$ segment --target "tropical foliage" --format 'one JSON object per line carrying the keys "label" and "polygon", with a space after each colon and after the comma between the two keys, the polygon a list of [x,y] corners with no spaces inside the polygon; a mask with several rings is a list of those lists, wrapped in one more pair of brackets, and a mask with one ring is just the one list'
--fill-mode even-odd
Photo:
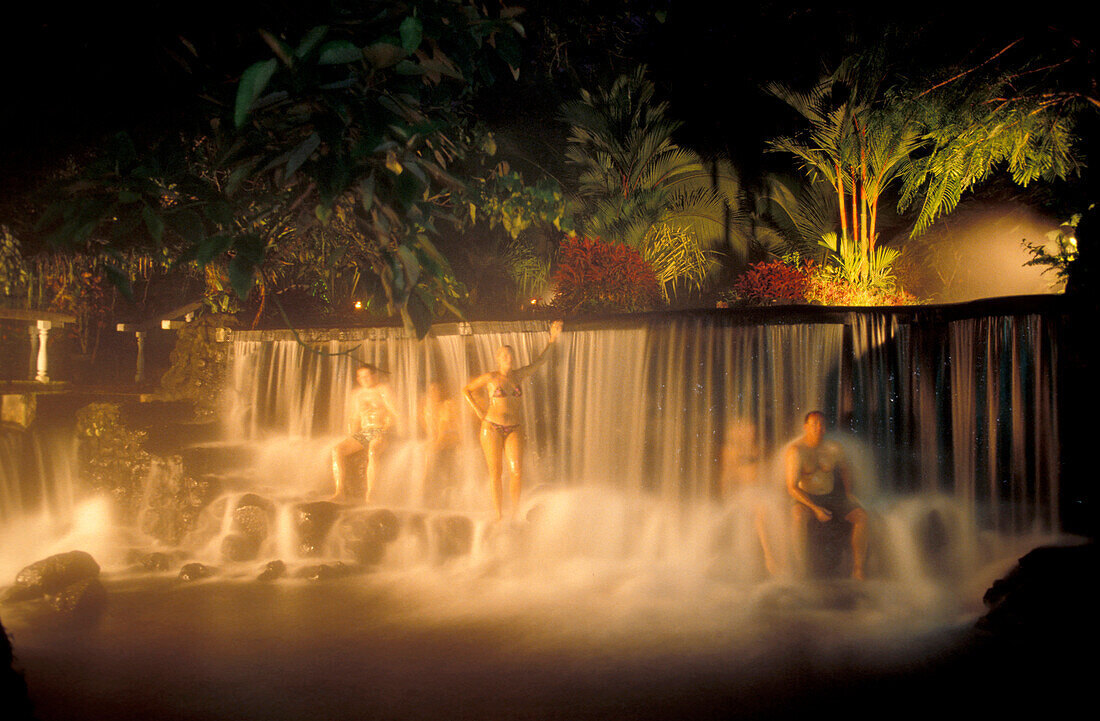
{"label": "tropical foliage", "polygon": [[[654,258],[667,254],[667,250],[646,250],[647,242],[668,242],[669,236],[661,227],[678,229],[674,235],[704,252],[721,244],[744,250],[748,241],[738,223],[741,219],[741,184],[728,161],[708,161],[674,142],[672,135],[681,125],[666,115],[668,103],[656,101],[654,85],[646,78],[646,67],[640,66],[631,74],[619,76],[608,89],[582,90],[580,99],[563,105],[561,117],[570,127],[566,157],[575,170],[578,192],[586,206],[581,226],[586,233],[621,241]],[[689,274],[681,277],[690,285],[698,285],[698,262],[680,266],[670,265],[668,271],[683,267]],[[684,254],[701,262],[700,252],[688,248]]]}
{"label": "tropical foliage", "polygon": [[793,252],[779,259],[756,263],[740,276],[729,299],[744,304],[755,305],[807,303],[818,305],[839,306],[906,305],[915,303],[916,299],[890,283],[874,286],[849,278],[840,267],[830,264],[820,264]]}
{"label": "tropical foliage", "polygon": [[[898,186],[898,210],[919,206],[911,233],[916,236],[957,205],[962,195],[1002,167],[1022,187],[1036,180],[1063,179],[1077,172],[1081,165],[1073,121],[1089,101],[1078,92],[1060,88],[1052,75],[1067,60],[1043,65],[1044,58],[1011,55],[1018,40],[971,67],[948,64],[913,79],[900,74],[901,58],[886,59],[886,44],[848,56],[835,71],[803,93],[775,83],[767,89],[799,113],[805,125],[801,132],[773,140],[772,150],[793,155],[812,183],[827,183],[832,189],[838,224],[833,226],[833,257],[847,279],[882,288],[881,269],[889,266],[890,256],[877,253],[879,202],[891,185]],[[835,250],[850,239],[860,259],[857,268]],[[800,230],[820,231],[819,223],[792,222]]]}
{"label": "tropical foliage", "polygon": [[[339,263],[374,277],[392,313],[400,313],[407,325],[424,334],[437,305],[455,312],[453,274],[433,243],[440,220],[454,220],[451,198],[465,186],[451,171],[466,155],[469,138],[463,112],[472,91],[494,81],[498,71],[518,68],[519,8],[499,8],[491,14],[473,1],[423,0],[413,5],[376,3],[371,14],[312,29],[293,45],[265,31],[270,56],[244,69],[232,100],[210,120],[215,134],[181,143],[163,143],[148,154],[122,146],[67,186],[43,222],[56,242],[73,248],[95,243],[113,251],[126,243],[156,250],[169,245],[178,264],[223,262],[229,285],[240,299],[256,288],[263,297],[276,278],[279,251],[292,236],[331,240],[331,223],[347,230],[342,241],[320,249],[313,277],[296,279],[332,294],[336,286],[332,269]],[[125,278],[110,264],[107,269],[125,288]],[[358,286],[354,273],[344,285]]]}
{"label": "tropical foliage", "polygon": [[588,236],[564,239],[559,247],[558,266],[553,281],[556,291],[552,306],[568,313],[618,311],[627,312],[653,309],[659,298],[658,281],[653,271],[637,251],[621,243],[610,243]]}
{"label": "tropical foliage", "polygon": [[814,181],[824,181],[832,187],[839,221],[839,237],[853,241],[863,259],[859,267],[860,281],[866,282],[870,256],[875,253],[880,198],[889,184],[899,177],[919,140],[917,129],[902,107],[890,102],[882,102],[881,71],[850,59],[833,74],[821,80],[807,92],[798,92],[778,84],[769,85],[770,93],[785,102],[803,117],[808,126],[803,133],[777,138],[772,143],[772,150],[791,154],[798,159],[804,172]]}
{"label": "tropical foliage", "polygon": [[912,205],[919,207],[913,234],[924,232],[939,217],[955,208],[964,194],[999,170],[1005,170],[1015,183],[1025,187],[1037,180],[1053,181],[1073,176],[1083,167],[1075,131],[1077,119],[1084,110],[1100,108],[1100,102],[1066,86],[1064,79],[1057,76],[1069,66],[1069,57],[1050,58],[1026,53],[1018,40],[974,65],[962,68],[954,65],[938,69],[920,84],[906,88],[902,97],[915,125],[921,132],[920,147],[905,168],[899,206],[904,209]]}
{"label": "tropical foliage", "polygon": [[1023,245],[1032,257],[1024,265],[1044,267],[1044,273],[1053,272],[1052,289],[1063,290],[1071,272],[1071,266],[1078,256],[1076,229],[1084,214],[1075,214],[1057,229],[1047,234],[1047,243],[1037,243],[1024,240]]}
{"label": "tropical foliage", "polygon": [[793,261],[777,259],[755,263],[740,275],[734,287],[737,300],[750,305],[782,303],[800,303],[806,301],[811,277],[807,271],[813,265],[812,261],[797,258]]}
{"label": "tropical foliage", "polygon": [[658,223],[650,228],[643,243],[643,258],[654,271],[664,300],[668,302],[675,293],[678,285],[701,291],[708,272],[713,264],[713,252],[702,248],[697,236],[691,228],[674,227],[664,223]]}

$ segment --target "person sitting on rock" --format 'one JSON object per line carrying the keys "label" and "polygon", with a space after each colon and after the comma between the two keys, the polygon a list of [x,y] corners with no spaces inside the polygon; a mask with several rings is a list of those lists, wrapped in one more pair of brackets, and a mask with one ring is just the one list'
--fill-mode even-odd
{"label": "person sitting on rock", "polygon": [[802,436],[789,444],[785,453],[785,473],[787,490],[793,501],[792,516],[792,544],[798,565],[805,569],[807,530],[810,522],[824,523],[837,518],[845,520],[851,525],[852,578],[863,580],[867,546],[866,538],[868,515],[851,492],[851,473],[849,463],[840,445],[825,439],[826,420],[823,412],[815,410],[805,415]]}

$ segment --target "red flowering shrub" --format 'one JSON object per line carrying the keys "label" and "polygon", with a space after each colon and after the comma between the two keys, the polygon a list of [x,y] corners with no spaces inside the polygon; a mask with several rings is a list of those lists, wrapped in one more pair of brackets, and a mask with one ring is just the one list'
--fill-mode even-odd
{"label": "red flowering shrub", "polygon": [[652,269],[637,251],[623,244],[605,242],[597,238],[566,238],[559,247],[558,267],[553,280],[557,292],[552,305],[566,312],[635,311],[647,310],[656,306],[659,298],[658,282]]}
{"label": "red flowering shrub", "polygon": [[753,264],[738,279],[734,287],[734,294],[740,302],[755,305],[773,303],[807,303],[832,306],[860,306],[909,305],[918,302],[912,295],[896,288],[887,289],[851,283],[833,268],[816,264],[810,260],[802,260],[795,256],[790,256],[782,260],[774,260]]}
{"label": "red flowering shrub", "polygon": [[752,264],[737,280],[734,287],[737,294],[741,300],[750,304],[783,303],[806,303],[811,280],[812,261],[800,261],[794,264],[789,264],[781,260],[773,260]]}

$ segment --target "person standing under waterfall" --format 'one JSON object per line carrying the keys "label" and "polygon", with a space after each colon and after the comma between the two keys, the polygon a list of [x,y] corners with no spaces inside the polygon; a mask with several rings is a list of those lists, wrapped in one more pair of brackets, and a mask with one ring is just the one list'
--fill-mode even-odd
{"label": "person standing under waterfall", "polygon": [[347,496],[345,463],[348,457],[362,450],[366,451],[364,500],[369,503],[376,485],[380,458],[387,445],[387,439],[397,419],[392,390],[386,379],[388,374],[375,366],[363,363],[356,370],[356,380],[359,386],[352,397],[348,436],[333,448],[333,469],[335,489],[334,499],[343,501]]}
{"label": "person standing under waterfall", "polygon": [[[512,513],[516,512],[522,488],[522,456],[525,437],[522,425],[523,405],[521,382],[546,360],[549,351],[561,333],[562,321],[553,321],[549,330],[549,343],[532,363],[520,368],[515,368],[515,354],[511,346],[506,345],[499,348],[495,356],[497,368],[476,378],[464,387],[464,396],[481,420],[480,440],[487,464],[491,497],[497,521],[503,519],[503,486],[502,475],[506,462],[509,481],[509,491]],[[484,408],[474,394],[484,390],[488,398]]]}
{"label": "person standing under waterfall", "polygon": [[863,580],[867,545],[866,539],[868,515],[851,492],[851,470],[842,448],[836,443],[825,439],[826,420],[823,412],[814,410],[805,415],[802,435],[788,446],[785,455],[785,473],[787,490],[794,502],[792,510],[792,543],[797,561],[802,568],[806,568],[808,526],[812,522],[825,523],[835,519],[842,519],[851,525],[850,543],[853,557],[852,578]]}
{"label": "person standing under waterfall", "polygon": [[447,383],[437,380],[428,384],[419,412],[420,421],[426,442],[425,481],[425,500],[429,506],[446,505],[447,495],[453,490],[458,472],[458,451],[460,443],[460,408],[449,392]]}
{"label": "person standing under waterfall", "polygon": [[758,540],[767,572],[774,576],[779,574],[782,568],[773,539],[774,534],[768,531],[768,510],[778,494],[765,483],[764,455],[758,441],[756,424],[747,418],[736,418],[727,427],[726,440],[722,447],[719,480],[720,497],[737,509],[750,514],[753,530]]}

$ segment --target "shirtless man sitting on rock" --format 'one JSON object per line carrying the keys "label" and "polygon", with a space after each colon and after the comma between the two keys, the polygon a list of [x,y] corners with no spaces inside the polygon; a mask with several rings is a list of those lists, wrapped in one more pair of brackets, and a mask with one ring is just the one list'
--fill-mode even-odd
{"label": "shirtless man sitting on rock", "polygon": [[864,577],[864,565],[866,554],[867,513],[851,493],[851,471],[843,451],[837,443],[825,440],[825,415],[819,411],[812,411],[804,417],[803,435],[788,445],[785,455],[785,473],[787,489],[794,502],[792,510],[792,541],[796,558],[805,569],[807,525],[814,521],[824,523],[839,517],[851,524],[851,545],[853,557],[852,577],[861,581]]}
{"label": "shirtless man sitting on rock", "polygon": [[335,489],[333,500],[345,500],[347,494],[344,465],[347,457],[363,449],[368,452],[365,473],[365,501],[369,503],[377,478],[379,460],[387,444],[387,439],[396,419],[392,390],[386,380],[386,372],[369,364],[361,364],[356,371],[356,377],[359,387],[352,398],[351,416],[349,422],[349,436],[333,448],[333,466]]}

